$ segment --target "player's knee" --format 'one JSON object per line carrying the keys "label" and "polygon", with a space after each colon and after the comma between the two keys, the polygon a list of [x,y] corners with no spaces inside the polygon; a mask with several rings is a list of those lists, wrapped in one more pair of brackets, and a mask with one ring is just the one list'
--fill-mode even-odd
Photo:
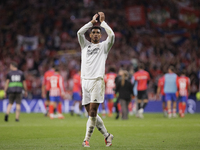
{"label": "player's knee", "polygon": [[96,117],[97,113],[97,110],[95,108],[91,108],[93,109],[90,109],[90,116],[92,117]]}

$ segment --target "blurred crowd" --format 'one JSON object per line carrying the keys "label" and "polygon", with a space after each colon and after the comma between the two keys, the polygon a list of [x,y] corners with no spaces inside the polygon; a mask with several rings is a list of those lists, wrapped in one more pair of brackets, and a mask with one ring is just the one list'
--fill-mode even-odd
{"label": "blurred crowd", "polygon": [[[126,7],[131,6],[144,6],[145,9],[150,8],[159,9],[163,7],[169,7],[170,15],[172,19],[177,20],[180,6],[185,5],[195,9],[200,10],[200,2],[196,0],[117,0],[112,1],[104,0],[29,0],[25,1],[21,0],[8,0],[0,2],[0,89],[3,89],[8,71],[10,62],[14,60],[19,64],[19,69],[24,71],[28,87],[29,94],[29,98],[41,97],[41,85],[44,72],[48,70],[51,66],[52,62],[60,67],[61,74],[65,81],[65,87],[69,92],[72,88],[72,77],[80,68],[81,59],[79,54],[81,53],[76,34],[79,28],[91,20],[93,15],[99,11],[105,12],[106,22],[112,27],[116,37],[115,42],[108,56],[106,67],[106,73],[111,65],[117,69],[121,68],[125,69],[132,74],[137,70],[137,66],[139,62],[143,62],[146,70],[150,73],[151,79],[148,90],[150,94],[149,96],[153,99],[156,92],[158,79],[166,72],[169,65],[175,66],[177,75],[182,69],[186,69],[187,73],[191,81],[191,94],[195,94],[199,89],[199,84],[198,73],[200,69],[200,22],[196,27],[191,29],[185,28],[184,29],[189,35],[180,42],[176,43],[162,33],[180,30],[184,28],[175,23],[161,28],[152,26],[147,18],[145,25],[139,26],[132,26],[127,23],[126,11]],[[102,40],[108,36],[103,31]]]}

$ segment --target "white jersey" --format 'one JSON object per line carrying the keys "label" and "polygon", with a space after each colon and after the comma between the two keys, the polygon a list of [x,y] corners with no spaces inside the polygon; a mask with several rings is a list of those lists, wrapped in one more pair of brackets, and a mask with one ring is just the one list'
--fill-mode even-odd
{"label": "white jersey", "polygon": [[95,79],[99,78],[99,77],[103,79],[105,74],[105,65],[108,53],[114,43],[114,39],[115,37],[114,33],[110,27],[109,27],[105,21],[103,21],[100,26],[103,27],[108,35],[107,39],[104,41],[97,44],[92,43],[87,40],[86,41],[85,35],[84,35],[87,30],[93,26],[94,25],[90,22],[86,24],[77,32],[78,40],[80,44],[82,52],[81,53],[81,78],[84,79]]}

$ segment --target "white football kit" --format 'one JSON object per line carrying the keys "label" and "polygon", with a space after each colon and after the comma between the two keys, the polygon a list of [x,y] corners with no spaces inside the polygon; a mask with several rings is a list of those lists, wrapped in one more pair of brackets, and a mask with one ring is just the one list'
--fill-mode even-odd
{"label": "white football kit", "polygon": [[104,28],[108,36],[106,40],[97,44],[92,43],[87,40],[84,35],[87,30],[93,26],[94,25],[90,22],[84,25],[77,33],[79,43],[81,47],[81,69],[82,89],[83,94],[82,99],[82,105],[85,105],[92,102],[93,103],[102,103],[104,100],[105,84],[103,78],[104,80],[105,70],[105,65],[108,54],[109,51],[114,43],[114,39],[115,37],[114,33],[110,27],[109,27],[105,21],[103,21],[100,26]]}

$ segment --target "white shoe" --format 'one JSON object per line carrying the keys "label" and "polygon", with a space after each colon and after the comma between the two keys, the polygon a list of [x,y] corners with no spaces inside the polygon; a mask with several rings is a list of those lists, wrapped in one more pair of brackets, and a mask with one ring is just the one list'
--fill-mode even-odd
{"label": "white shoe", "polygon": [[178,117],[177,116],[176,112],[175,114],[174,112],[172,116],[174,117],[172,118],[174,118]]}
{"label": "white shoe", "polygon": [[64,116],[62,114],[58,114],[58,118],[60,119],[64,119]]}
{"label": "white shoe", "polygon": [[105,139],[106,147],[108,147],[112,145],[112,141],[114,137],[112,134],[109,134]]}
{"label": "white shoe", "polygon": [[172,114],[168,114],[168,115],[169,120],[172,116]]}
{"label": "white shoe", "polygon": [[49,115],[50,119],[54,119],[54,114],[51,114]]}
{"label": "white shoe", "polygon": [[138,114],[139,118],[144,118],[143,113],[144,111],[142,107],[140,110],[139,108]]}
{"label": "white shoe", "polygon": [[90,147],[89,142],[88,141],[84,141],[82,144],[83,147]]}

